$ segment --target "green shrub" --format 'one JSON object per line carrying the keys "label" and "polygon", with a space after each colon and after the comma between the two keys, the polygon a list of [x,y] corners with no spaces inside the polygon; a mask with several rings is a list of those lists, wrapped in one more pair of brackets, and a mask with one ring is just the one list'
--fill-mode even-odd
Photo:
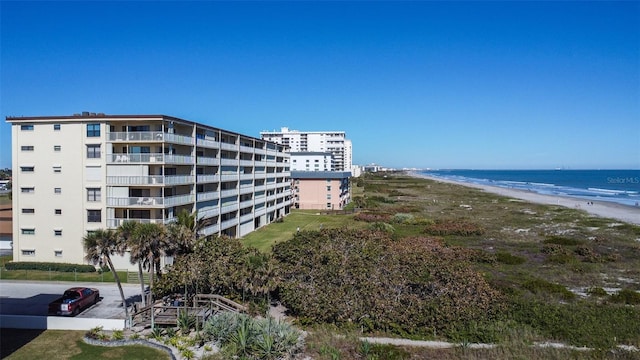
{"label": "green shrub", "polygon": [[559,284],[554,284],[542,279],[531,279],[523,282],[522,287],[530,291],[535,294],[545,293],[558,295],[564,300],[570,300],[575,299],[576,295],[565,287]]}
{"label": "green shrub", "polygon": [[423,231],[427,234],[437,236],[445,236],[450,235],[467,236],[482,235],[485,233],[485,229],[479,225],[467,222],[463,220],[437,220],[431,225],[427,226]]}
{"label": "green shrub", "polygon": [[582,240],[572,238],[568,238],[559,236],[550,236],[542,242],[546,243],[544,244],[553,244],[565,246],[573,246],[582,244],[585,242]]}
{"label": "green shrub", "polygon": [[587,289],[586,293],[591,296],[599,297],[603,297],[608,295],[608,294],[603,288],[599,287],[592,287],[588,289]]}
{"label": "green shrub", "polygon": [[394,223],[403,224],[412,224],[414,221],[414,217],[412,214],[402,213],[398,213],[394,215],[393,216],[391,221]]}
{"label": "green shrub", "polygon": [[390,224],[382,222],[375,222],[370,224],[368,227],[371,230],[376,231],[380,231],[384,232],[388,234],[392,234],[395,232],[395,228]]}
{"label": "green shrub", "polygon": [[7,270],[38,270],[42,271],[77,272],[85,273],[96,272],[96,269],[94,265],[81,264],[59,263],[39,262],[9,262],[4,265]]}
{"label": "green shrub", "polygon": [[510,253],[501,251],[496,253],[496,258],[497,262],[510,265],[516,265],[524,263],[526,259],[522,257],[513,255]]}
{"label": "green shrub", "polygon": [[615,303],[620,303],[630,305],[635,305],[640,304],[640,293],[637,292],[631,289],[623,289],[610,296],[610,300]]}

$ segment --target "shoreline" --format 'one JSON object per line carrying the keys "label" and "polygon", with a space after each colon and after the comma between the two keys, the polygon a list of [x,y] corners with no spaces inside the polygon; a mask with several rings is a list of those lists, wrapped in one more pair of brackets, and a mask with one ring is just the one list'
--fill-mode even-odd
{"label": "shoreline", "polygon": [[452,184],[479,189],[484,191],[502,196],[518,199],[533,203],[549,205],[556,205],[581,210],[595,216],[614,219],[636,225],[640,225],[640,208],[610,202],[598,201],[593,201],[588,206],[588,201],[572,197],[541,194],[530,191],[515,189],[511,189],[495,186],[477,184],[462,182],[430,176],[413,172],[406,172],[406,174],[413,177],[427,179],[439,182]]}

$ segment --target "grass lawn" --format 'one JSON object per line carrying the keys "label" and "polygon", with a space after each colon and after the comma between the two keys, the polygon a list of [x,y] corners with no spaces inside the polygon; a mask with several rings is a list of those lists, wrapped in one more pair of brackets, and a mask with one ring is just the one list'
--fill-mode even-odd
{"label": "grass lawn", "polygon": [[138,359],[170,359],[166,353],[147,347],[139,345],[116,347],[109,347],[95,346],[84,343],[82,339],[86,331],[72,331],[50,330],[44,331],[36,330],[2,329],[0,333],[1,337],[1,345],[0,350],[2,358],[10,360],[33,359],[78,359],[125,359],[129,360]]}
{"label": "grass lawn", "polygon": [[285,217],[283,222],[277,223],[273,223],[249,234],[242,238],[242,243],[248,247],[254,247],[263,252],[270,252],[273,245],[291,239],[298,228],[302,231],[316,231],[323,227],[332,228],[340,227],[359,228],[367,227],[367,223],[358,222],[353,220],[353,215],[337,214],[325,214],[317,210],[293,210],[289,215]]}

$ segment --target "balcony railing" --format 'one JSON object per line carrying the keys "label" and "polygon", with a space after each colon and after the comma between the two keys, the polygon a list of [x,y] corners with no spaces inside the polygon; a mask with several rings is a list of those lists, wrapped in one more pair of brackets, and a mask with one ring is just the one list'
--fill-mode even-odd
{"label": "balcony railing", "polygon": [[140,153],[136,154],[128,153],[122,154],[107,154],[107,163],[142,163],[159,162],[163,162],[163,154],[159,153]]}
{"label": "balcony railing", "polygon": [[164,154],[164,161],[165,163],[178,164],[188,164],[190,165],[194,163],[194,158],[195,157],[188,155],[187,155],[166,154],[165,156]]}
{"label": "balcony railing", "polygon": [[161,197],[107,197],[107,206],[118,207],[155,207],[159,205],[162,206],[165,200]]}
{"label": "balcony railing", "polygon": [[254,219],[254,214],[251,213],[244,215],[239,218],[240,223],[244,223],[246,222]]}
{"label": "balcony railing", "polygon": [[238,218],[234,218],[229,220],[223,221],[220,224],[220,229],[224,230],[225,229],[232,227],[238,224]]}
{"label": "balcony railing", "polygon": [[266,210],[263,206],[262,208],[254,210],[254,216],[260,216],[265,214],[266,212]]}
{"label": "balcony railing", "polygon": [[189,184],[194,182],[194,176],[192,175],[169,175],[165,176],[165,184],[170,185]]}
{"label": "balcony railing", "polygon": [[220,176],[218,175],[197,175],[197,182],[200,183],[206,183],[219,182],[220,180]]}
{"label": "balcony railing", "polygon": [[220,180],[223,181],[231,181],[238,180],[238,176],[236,172],[236,174],[231,174],[225,173],[227,174],[221,174],[220,176]]}
{"label": "balcony railing", "polygon": [[251,206],[253,206],[253,200],[248,200],[246,201],[240,202],[239,207],[242,209]]}
{"label": "balcony railing", "polygon": [[213,235],[211,234],[216,234],[219,232],[220,226],[217,224],[215,224],[204,228],[202,231],[202,233],[206,236]]}
{"label": "balcony railing", "polygon": [[110,228],[116,228],[123,224],[124,222],[131,221],[139,223],[155,223],[159,224],[166,223],[165,219],[159,218],[150,219],[128,218],[108,218],[107,221],[107,227]]}
{"label": "balcony railing", "polygon": [[220,209],[220,213],[223,214],[235,211],[238,209],[238,204],[236,201],[235,203],[223,205]]}
{"label": "balcony railing", "polygon": [[237,166],[238,164],[238,160],[236,159],[231,159],[223,158],[221,159],[220,160],[220,165],[223,166]]}
{"label": "balcony railing", "polygon": [[196,201],[205,201],[209,200],[218,199],[219,195],[219,192],[215,191],[211,192],[207,192],[197,193],[196,199],[198,200]]}
{"label": "balcony railing", "polygon": [[197,156],[197,164],[200,165],[219,165],[219,159],[212,157]]}
{"label": "balcony railing", "polygon": [[240,151],[247,153],[254,153],[255,148],[241,145],[240,147]]}
{"label": "balcony railing", "polygon": [[163,184],[165,180],[164,176],[160,175],[154,176],[107,176],[107,185],[152,185]]}
{"label": "balcony railing", "polygon": [[220,214],[220,209],[216,206],[214,207],[209,207],[198,210],[198,217],[201,218],[210,218],[214,216],[216,216]]}
{"label": "balcony railing", "polygon": [[236,150],[238,149],[238,145],[234,144],[227,143],[223,142],[220,143],[220,148],[223,150]]}
{"label": "balcony railing", "polygon": [[236,197],[239,193],[238,189],[227,189],[229,190],[224,190],[220,191],[220,197],[223,198],[236,195]]}
{"label": "balcony railing", "polygon": [[239,160],[239,165],[242,166],[252,166],[254,165],[254,161],[252,160]]}
{"label": "balcony railing", "polygon": [[117,142],[121,141],[134,142],[149,141],[158,142],[162,142],[164,136],[163,132],[142,132],[109,132],[107,136],[107,141]]}
{"label": "balcony railing", "polygon": [[218,141],[207,139],[203,139],[197,138],[196,141],[196,145],[204,147],[212,148],[216,148],[217,150],[220,146],[220,144]]}
{"label": "balcony railing", "polygon": [[174,206],[178,206],[187,204],[192,203],[194,202],[194,198],[195,196],[191,194],[187,194],[185,195],[180,195],[168,197],[164,198],[165,204],[165,206],[169,207]]}
{"label": "balcony railing", "polygon": [[166,142],[189,145],[194,145],[194,138],[190,136],[168,133],[164,133],[164,138]]}

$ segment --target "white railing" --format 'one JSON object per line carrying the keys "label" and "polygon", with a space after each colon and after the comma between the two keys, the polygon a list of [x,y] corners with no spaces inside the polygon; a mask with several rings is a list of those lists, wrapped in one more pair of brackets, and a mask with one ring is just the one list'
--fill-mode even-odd
{"label": "white railing", "polygon": [[240,151],[247,153],[254,153],[255,148],[246,146],[240,145]]}
{"label": "white railing", "polygon": [[223,158],[221,159],[220,160],[220,165],[223,166],[237,166],[238,164],[238,160],[236,159],[229,159]]}
{"label": "white railing", "polygon": [[193,145],[194,143],[194,138],[190,136],[181,135],[169,133],[164,133],[164,137],[165,141],[169,142],[182,144],[189,145]]}
{"label": "white railing", "polygon": [[236,195],[236,197],[239,193],[238,189],[230,189],[228,190],[224,190],[220,191],[220,197],[223,198]]}
{"label": "white railing", "polygon": [[265,149],[255,148],[254,153],[258,154],[262,154],[262,155],[266,154],[266,150]]}
{"label": "white railing", "polygon": [[192,175],[167,175],[169,176],[165,176],[165,184],[170,185],[186,184],[193,183],[194,181],[194,176]]}
{"label": "white railing", "polygon": [[198,183],[202,183],[219,182],[220,180],[220,176],[218,175],[197,175],[197,181]]}
{"label": "white railing", "polygon": [[224,143],[226,142],[221,142],[220,144],[220,148],[224,150],[236,150],[238,149],[238,145],[234,144]]}
{"label": "white railing", "polygon": [[217,192],[204,192],[202,193],[197,193],[197,195],[196,197],[197,201],[204,201],[208,200],[217,199],[219,195],[219,193]]}
{"label": "white railing", "polygon": [[206,139],[201,139],[197,138],[196,140],[196,144],[199,146],[211,148],[218,148],[220,147],[220,143],[218,141]]}
{"label": "white railing", "polygon": [[238,208],[238,203],[236,202],[234,203],[225,205],[220,208],[220,213],[222,214],[232,212],[237,210]]}
{"label": "white railing", "polygon": [[264,191],[266,190],[266,186],[264,185],[258,185],[260,186],[255,186],[254,189],[255,192]]}
{"label": "white railing", "polygon": [[238,218],[233,218],[233,219],[222,221],[220,225],[220,229],[226,229],[234,226],[238,224]]}
{"label": "white railing", "polygon": [[254,219],[254,214],[250,213],[251,214],[247,214],[240,217],[240,223],[243,223]]}
{"label": "white railing", "polygon": [[202,233],[206,236],[213,235],[211,234],[216,234],[219,232],[220,226],[217,224],[215,224],[204,228],[202,231]]}
{"label": "white railing", "polygon": [[254,191],[252,186],[250,185],[248,186],[241,186],[239,193],[242,194],[246,194],[253,193]]}
{"label": "white railing", "polygon": [[154,206],[163,205],[163,197],[107,197],[107,206],[124,207],[134,206],[137,207],[150,207]]}
{"label": "white railing", "polygon": [[219,215],[220,211],[218,207],[213,207],[211,208],[205,208],[198,210],[198,217],[201,218],[208,218]]}
{"label": "white railing", "polygon": [[165,220],[161,218],[151,219],[126,218],[108,218],[107,221],[107,228],[116,228],[123,224],[124,222],[131,221],[139,223],[159,223],[157,224],[165,223]]}
{"label": "white railing", "polygon": [[202,165],[218,165],[218,159],[216,158],[210,157],[198,156],[197,159],[197,164]]}
{"label": "white railing", "polygon": [[252,180],[254,178],[254,174],[251,173],[247,174],[243,174],[245,173],[241,174],[240,175],[240,180]]}
{"label": "white railing", "polygon": [[107,176],[107,185],[150,185],[163,184],[165,180],[164,176],[160,175],[154,176]]}
{"label": "white railing", "polygon": [[240,202],[239,206],[241,209],[244,208],[251,206],[253,206],[253,200],[248,200],[246,201]]}
{"label": "white railing", "polygon": [[193,164],[194,162],[194,157],[189,155],[166,154],[164,157],[164,163],[181,164]]}
{"label": "white railing", "polygon": [[253,160],[239,160],[239,165],[244,166],[253,166],[254,164]]}
{"label": "white railing", "polygon": [[266,210],[263,206],[262,208],[254,210],[254,216],[260,216],[265,214],[266,212]]}
{"label": "white railing", "polygon": [[126,153],[122,154],[107,154],[107,163],[139,163],[162,162],[163,160],[163,154],[159,153]]}
{"label": "white railing", "polygon": [[109,132],[107,136],[107,141],[130,141],[134,142],[139,141],[150,141],[159,142],[163,141],[163,132],[150,132],[143,131],[139,132]]}
{"label": "white railing", "polygon": [[165,198],[165,206],[169,207],[170,206],[177,206],[195,202],[194,201],[194,195],[190,194],[185,194],[187,195],[180,195],[168,197]]}

